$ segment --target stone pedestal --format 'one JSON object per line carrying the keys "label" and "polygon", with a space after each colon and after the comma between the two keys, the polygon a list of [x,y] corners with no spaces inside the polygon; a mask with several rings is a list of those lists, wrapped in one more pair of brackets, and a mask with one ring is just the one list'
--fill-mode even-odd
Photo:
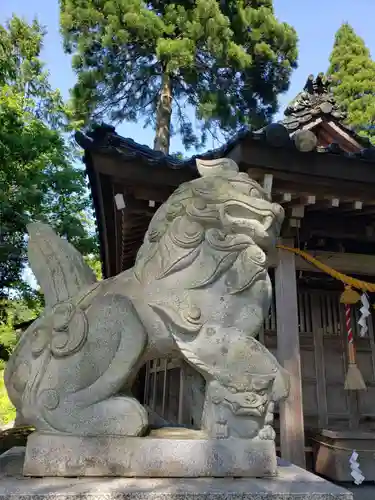
{"label": "stone pedestal", "polygon": [[122,437],[118,436],[108,437],[103,436],[87,437],[39,433],[35,432],[28,438],[23,472],[25,476],[40,477],[80,477],[84,476],[151,477],[252,477],[275,476],[277,471],[275,445],[272,440],[251,440],[230,438],[226,439],[211,439],[202,436],[201,432],[191,433],[189,438],[181,438],[181,433],[177,433],[172,440],[170,431],[167,438],[157,437]]}
{"label": "stone pedestal", "polygon": [[353,500],[353,494],[293,465],[283,464],[278,467],[278,473],[276,477],[259,479],[203,478],[178,479],[166,478],[160,479],[138,478],[47,478],[43,479],[23,478],[1,478],[0,500],[68,500],[187,500],[191,499],[198,500],[347,500]]}

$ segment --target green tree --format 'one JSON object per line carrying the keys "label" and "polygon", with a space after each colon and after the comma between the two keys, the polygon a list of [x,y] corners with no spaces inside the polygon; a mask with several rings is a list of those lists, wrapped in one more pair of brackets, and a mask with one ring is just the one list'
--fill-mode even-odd
{"label": "green tree", "polygon": [[[246,125],[260,126],[269,120],[277,109],[277,95],[287,90],[292,69],[296,67],[297,51],[297,37],[293,28],[277,20],[274,14],[272,0],[194,0],[163,1],[159,0],[60,0],[61,28],[66,52],[74,55],[72,63],[79,79],[73,90],[73,106],[80,120],[102,119],[135,121],[146,116],[146,124],[153,124],[156,131],[154,149],[169,152],[170,137],[175,133],[180,133],[185,147],[203,145],[209,132],[214,133],[218,130],[227,135]],[[200,141],[195,134],[187,113],[194,109]]]}
{"label": "green tree", "polygon": [[1,361],[7,361],[10,354],[17,342],[17,332],[16,332],[18,325],[29,322],[37,318],[41,312],[43,307],[43,298],[38,292],[33,296],[33,300],[17,299],[4,299],[0,300],[0,311],[1,315],[0,320],[0,371],[2,367]]}
{"label": "green tree", "polygon": [[84,257],[85,262],[89,265],[94,272],[96,277],[98,281],[102,280],[102,264],[100,260],[97,255],[93,254],[91,254]]}
{"label": "green tree", "polygon": [[366,46],[362,38],[357,35],[353,29],[348,23],[344,23],[339,29],[336,34],[333,50],[330,56],[330,65],[328,70],[328,74],[332,79],[332,83],[331,87],[338,103],[347,113],[347,123],[355,128],[363,135],[368,137],[375,142],[375,63],[371,58],[370,51]]}
{"label": "green tree", "polygon": [[[38,220],[49,223],[63,236],[69,239],[83,254],[96,251],[95,238],[87,232],[87,218],[89,214],[89,198],[83,171],[73,167],[76,153],[66,139],[69,126],[69,117],[59,91],[52,89],[48,81],[48,76],[39,57],[45,32],[35,20],[31,25],[14,16],[5,26],[0,25],[0,300],[9,298],[12,293],[21,292],[25,297],[30,288],[22,277],[26,262],[27,233],[26,226],[29,222]],[[0,322],[8,326],[7,309],[0,305]]]}

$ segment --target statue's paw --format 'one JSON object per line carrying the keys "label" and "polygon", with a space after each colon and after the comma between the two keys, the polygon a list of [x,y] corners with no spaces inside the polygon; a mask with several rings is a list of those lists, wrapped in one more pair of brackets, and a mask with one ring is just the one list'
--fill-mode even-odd
{"label": "statue's paw", "polygon": [[81,435],[110,435],[139,436],[143,435],[148,426],[148,415],[145,409],[135,398],[129,397],[116,396],[82,409],[76,407],[73,411],[72,419],[74,428],[67,430],[67,432],[75,432]]}
{"label": "statue's paw", "polygon": [[265,425],[259,432],[258,437],[259,439],[264,440],[275,440],[276,434],[273,428],[269,425]]}

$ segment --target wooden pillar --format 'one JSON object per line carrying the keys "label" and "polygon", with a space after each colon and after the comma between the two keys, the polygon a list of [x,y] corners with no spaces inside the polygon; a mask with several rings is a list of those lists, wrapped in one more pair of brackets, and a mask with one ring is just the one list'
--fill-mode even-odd
{"label": "wooden pillar", "polygon": [[[305,445],[302,392],[298,313],[297,290],[295,260],[294,254],[285,250],[278,249],[278,264],[275,271],[275,284],[277,331],[277,356],[280,363],[290,373],[290,394],[286,401],[280,403],[280,446],[282,458],[301,467],[306,468],[305,453]],[[284,245],[294,246],[293,241],[283,241]]]}
{"label": "wooden pillar", "polygon": [[[321,311],[322,303],[319,299],[318,293],[313,293],[310,295],[311,305],[312,327],[314,351],[314,356],[316,379],[317,402],[319,427],[323,429],[327,427],[328,423],[328,417],[327,394],[325,369],[324,348],[324,336],[321,318]],[[336,306],[333,302],[332,307]]]}

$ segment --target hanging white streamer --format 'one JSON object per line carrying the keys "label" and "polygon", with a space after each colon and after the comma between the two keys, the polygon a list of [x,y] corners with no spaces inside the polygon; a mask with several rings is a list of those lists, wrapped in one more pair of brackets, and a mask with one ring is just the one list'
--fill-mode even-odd
{"label": "hanging white streamer", "polygon": [[365,479],[365,477],[362,472],[358,461],[358,457],[359,457],[358,453],[354,450],[349,460],[350,467],[351,471],[351,475],[353,478],[355,484],[358,485],[362,484],[362,483]]}
{"label": "hanging white streamer", "polygon": [[370,305],[366,293],[363,293],[361,297],[360,317],[358,321],[358,325],[360,326],[359,336],[362,337],[366,336],[367,332],[368,332],[367,319],[370,314]]}

